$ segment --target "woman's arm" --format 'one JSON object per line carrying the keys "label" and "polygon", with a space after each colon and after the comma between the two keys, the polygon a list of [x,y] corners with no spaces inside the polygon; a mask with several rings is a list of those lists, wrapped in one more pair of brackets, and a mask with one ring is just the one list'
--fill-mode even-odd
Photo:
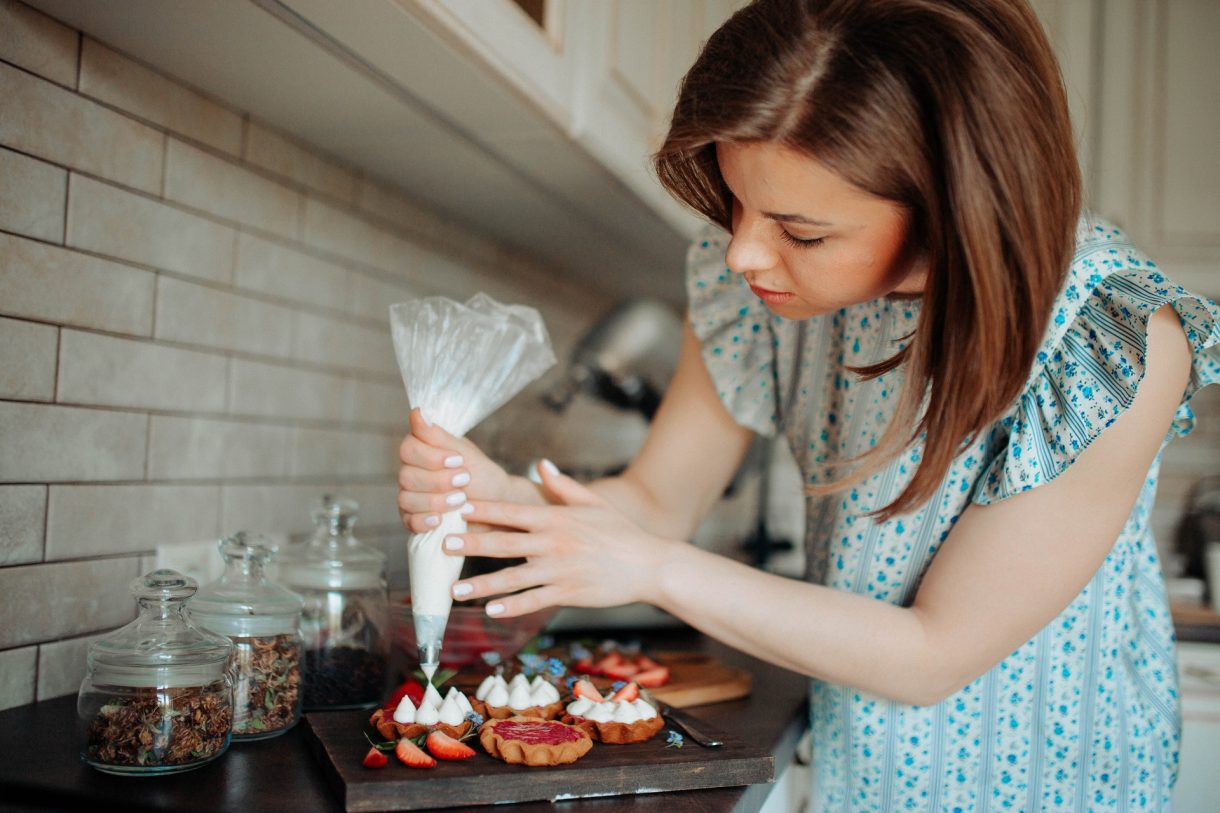
{"label": "woman's arm", "polygon": [[676,541],[659,543],[573,481],[547,473],[548,486],[573,506],[542,508],[476,502],[473,516],[491,524],[523,529],[530,533],[467,534],[462,549],[470,555],[530,556],[528,564],[471,580],[468,598],[535,588],[497,601],[506,616],[558,603],[595,607],[640,600],[654,603],[708,634],[753,655],[815,677],[914,704],[935,703],[986,671],[1052,620],[1091,579],[1112,546],[1130,512],[1175,413],[1190,372],[1190,354],[1175,312],[1165,307],[1151,318],[1145,376],[1133,405],[1056,480],[992,506],[970,506],[932,562],[911,607],[906,608],[835,589],[779,578]]}

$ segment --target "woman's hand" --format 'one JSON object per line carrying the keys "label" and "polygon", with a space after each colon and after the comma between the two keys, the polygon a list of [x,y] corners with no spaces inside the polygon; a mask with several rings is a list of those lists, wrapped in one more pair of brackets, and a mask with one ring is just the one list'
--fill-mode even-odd
{"label": "woman's hand", "polygon": [[597,494],[559,472],[548,460],[538,465],[543,484],[557,505],[538,506],[476,500],[468,519],[499,529],[446,537],[445,552],[456,555],[527,559],[526,563],[456,583],[452,593],[457,600],[504,596],[486,607],[488,614],[511,618],[552,606],[603,607],[656,600],[657,588],[655,580],[663,561],[684,545],[648,534]]}
{"label": "woman's hand", "polygon": [[488,457],[473,442],[452,435],[429,421],[418,408],[411,411],[409,418],[411,431],[404,439],[399,450],[401,465],[398,476],[398,508],[405,527],[411,532],[421,533],[440,525],[440,515],[465,505],[469,499],[490,500],[509,500],[514,479]]}

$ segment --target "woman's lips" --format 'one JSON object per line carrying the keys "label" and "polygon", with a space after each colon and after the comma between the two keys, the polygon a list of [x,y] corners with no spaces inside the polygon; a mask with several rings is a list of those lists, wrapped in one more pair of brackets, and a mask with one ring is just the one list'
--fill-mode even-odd
{"label": "woman's lips", "polygon": [[785,303],[793,298],[794,294],[790,292],[783,292],[770,290],[751,284],[749,287],[755,295],[759,297],[763,302],[769,305],[777,305]]}

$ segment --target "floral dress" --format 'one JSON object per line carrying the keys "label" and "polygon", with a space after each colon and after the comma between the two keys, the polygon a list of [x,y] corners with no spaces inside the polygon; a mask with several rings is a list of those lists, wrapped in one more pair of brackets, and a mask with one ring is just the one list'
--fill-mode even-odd
{"label": "floral dress", "polygon": [[[1166,810],[1176,774],[1180,722],[1173,629],[1150,521],[1160,459],[1159,453],[1115,545],[1091,581],[1058,617],[996,666],[935,706],[910,706],[846,686],[813,681],[811,691],[815,809],[821,811]],[[987,505],[1053,480],[1131,404],[1143,374],[1147,318],[1167,302],[1178,314],[1194,353],[1192,377],[1165,443],[1192,430],[1190,398],[1201,386],[1220,380],[1220,308],[1172,283],[1112,225],[1085,217],[1077,229],[1077,249],[1025,388],[1001,417],[958,455],[933,498],[918,510],[880,522],[866,515],[896,499],[920,463],[921,442],[857,486],[807,501],[807,580],[899,605],[910,605],[922,575],[962,512],[972,503]],[[689,316],[720,398],[739,423],[764,435],[784,434],[807,484],[831,482],[836,462],[864,454],[879,440],[902,386],[902,366],[866,382],[844,368],[871,364],[891,355],[917,326],[919,300],[878,299],[798,322],[776,318],[724,264],[728,235],[710,228],[694,242],[688,260]]]}

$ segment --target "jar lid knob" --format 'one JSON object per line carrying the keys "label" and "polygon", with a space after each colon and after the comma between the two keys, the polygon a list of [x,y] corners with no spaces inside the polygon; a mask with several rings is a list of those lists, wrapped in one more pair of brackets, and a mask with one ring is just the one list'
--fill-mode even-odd
{"label": "jar lid knob", "polygon": [[135,579],[130,584],[130,592],[139,599],[166,601],[186,599],[195,594],[198,588],[197,581],[175,570],[169,569],[158,569]]}
{"label": "jar lid knob", "polygon": [[313,507],[312,516],[316,524],[327,524],[334,528],[341,530],[350,529],[355,523],[359,509],[359,505],[356,501],[336,495],[324,494],[316,500]]}
{"label": "jar lid knob", "polygon": [[273,542],[262,535],[245,531],[239,531],[220,540],[218,546],[221,555],[226,561],[239,560],[247,560],[265,563],[273,558],[278,549]]}

